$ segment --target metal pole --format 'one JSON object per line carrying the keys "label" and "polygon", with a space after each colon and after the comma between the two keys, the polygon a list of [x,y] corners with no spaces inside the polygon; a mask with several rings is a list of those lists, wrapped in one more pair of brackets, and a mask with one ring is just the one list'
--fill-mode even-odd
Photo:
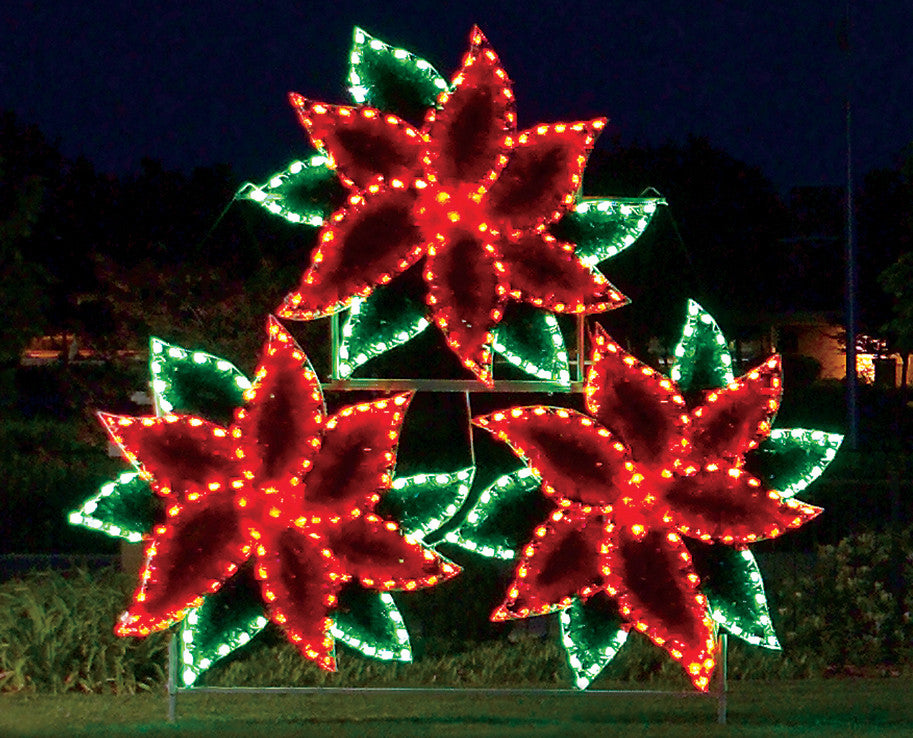
{"label": "metal pole", "polygon": [[728,653],[728,633],[721,634],[719,643],[721,668],[717,697],[718,704],[717,717],[718,724],[725,725],[727,721],[727,707]]}
{"label": "metal pole", "polygon": [[335,311],[331,316],[330,322],[331,330],[331,345],[330,368],[330,375],[331,381],[337,381],[339,378],[339,348],[341,341],[339,313]]}
{"label": "metal pole", "polygon": [[585,378],[585,319],[582,314],[577,316],[576,331],[577,361],[576,381],[581,384]]}
{"label": "metal pole", "polygon": [[177,634],[172,634],[169,640],[168,647],[168,676],[167,680],[168,698],[168,722],[175,722],[176,718],[177,682],[177,666],[178,662],[177,645]]}
{"label": "metal pole", "polygon": [[845,442],[850,450],[856,450],[858,446],[858,381],[856,367],[857,301],[857,276],[853,205],[852,126],[852,81],[853,77],[851,43],[851,0],[846,0],[845,13],[845,39],[844,44],[846,75],[845,122],[846,144],[846,248],[845,252],[846,270],[846,380],[847,432]]}

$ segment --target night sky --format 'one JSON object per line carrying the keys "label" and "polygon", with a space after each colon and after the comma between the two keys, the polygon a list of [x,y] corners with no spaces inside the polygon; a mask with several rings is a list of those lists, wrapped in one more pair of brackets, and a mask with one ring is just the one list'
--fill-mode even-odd
{"label": "night sky", "polygon": [[845,8],[843,0],[799,0],[792,2],[640,0],[569,3],[519,2],[236,2],[231,0],[179,2],[31,2],[5,0],[0,18],[0,108],[14,110],[23,122],[36,123],[68,156],[85,155],[99,170],[121,174],[137,170],[143,156],[183,170],[220,162],[229,163],[239,179],[261,179],[306,151],[306,141],[285,98],[289,90],[336,103],[348,102],[345,80],[353,26],[417,53],[449,79],[466,48],[472,23],[481,25],[514,82],[520,126],[605,115],[612,120],[601,145],[618,136],[623,143],[658,144],[695,134],[761,170],[782,190],[798,184],[839,184],[845,179],[846,155],[844,100],[849,68],[852,72],[854,166],[859,173],[894,164],[898,153],[913,140],[913,3],[908,0],[855,0],[849,54],[840,46]]}

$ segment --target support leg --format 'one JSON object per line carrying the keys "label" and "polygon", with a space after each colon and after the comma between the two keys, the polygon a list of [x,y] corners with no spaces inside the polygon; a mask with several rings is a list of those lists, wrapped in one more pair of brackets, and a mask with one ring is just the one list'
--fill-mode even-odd
{"label": "support leg", "polygon": [[176,718],[177,682],[178,652],[177,636],[173,634],[169,640],[168,651],[168,676],[167,680],[168,698],[168,712],[167,716],[168,722],[174,722]]}
{"label": "support leg", "polygon": [[720,635],[719,647],[720,677],[718,686],[717,699],[718,703],[717,718],[718,724],[725,725],[727,721],[727,710],[728,650],[728,635],[724,633]]}

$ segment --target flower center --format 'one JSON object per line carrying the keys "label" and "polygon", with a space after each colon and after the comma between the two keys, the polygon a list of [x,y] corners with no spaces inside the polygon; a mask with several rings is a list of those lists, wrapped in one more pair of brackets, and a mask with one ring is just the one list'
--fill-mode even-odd
{"label": "flower center", "polygon": [[421,233],[422,240],[436,248],[440,248],[446,244],[458,243],[468,239],[491,241],[494,234],[487,219],[487,211],[482,202],[483,198],[470,188],[453,189],[439,187],[431,184],[419,190],[415,211],[415,219]]}
{"label": "flower center", "polygon": [[614,507],[613,517],[616,524],[634,529],[647,529],[663,526],[662,516],[666,507],[664,503],[666,493],[673,484],[674,474],[670,465],[635,465]]}

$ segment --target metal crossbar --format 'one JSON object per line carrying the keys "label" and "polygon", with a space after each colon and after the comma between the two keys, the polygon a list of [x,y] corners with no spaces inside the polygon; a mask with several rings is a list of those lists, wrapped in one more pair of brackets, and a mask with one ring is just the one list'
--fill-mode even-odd
{"label": "metal crossbar", "polygon": [[169,642],[168,657],[168,701],[167,716],[169,722],[175,722],[177,717],[177,699],[180,694],[247,694],[270,695],[311,694],[329,695],[340,694],[401,694],[439,696],[447,695],[486,696],[645,696],[700,697],[716,699],[717,705],[717,723],[722,725],[727,723],[728,665],[728,634],[720,634],[718,659],[720,670],[715,690],[710,692],[633,689],[599,689],[582,691],[573,689],[553,688],[497,688],[421,687],[295,687],[288,686],[268,687],[224,687],[206,686],[178,687],[177,676],[179,666],[177,636],[172,636]]}
{"label": "metal crossbar", "polygon": [[585,338],[586,332],[585,315],[576,315],[575,343],[575,376],[569,384],[545,380],[496,380],[490,388],[477,379],[373,378],[340,378],[338,357],[342,332],[339,323],[339,313],[330,315],[329,324],[331,349],[328,379],[321,384],[323,391],[347,391],[366,390],[389,391],[469,392],[504,394],[527,393],[581,393],[584,387],[585,359]]}

